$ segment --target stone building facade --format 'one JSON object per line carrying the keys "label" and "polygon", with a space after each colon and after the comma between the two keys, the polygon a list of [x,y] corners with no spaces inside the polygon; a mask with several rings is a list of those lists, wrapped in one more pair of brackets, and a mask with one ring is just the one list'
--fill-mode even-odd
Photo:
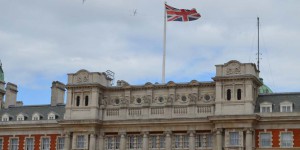
{"label": "stone building facade", "polygon": [[[121,79],[113,87],[111,77],[105,73],[91,72],[84,70],[68,74],[68,81],[66,85],[57,81],[52,83],[51,104],[47,105],[23,106],[21,102],[16,101],[17,85],[8,82],[5,89],[5,81],[0,81],[0,103],[3,104],[0,111],[0,150],[63,150],[190,150],[253,150],[300,149],[300,93],[259,93],[261,87],[265,87],[259,77],[259,72],[253,63],[243,63],[233,60],[221,65],[216,65],[216,76],[212,77],[213,81],[205,82],[194,80],[184,83],[176,83],[171,81],[165,84],[153,84],[148,82],[143,85],[131,85]],[[64,104],[65,91],[67,95],[66,103]],[[5,93],[5,102],[3,97]]]}

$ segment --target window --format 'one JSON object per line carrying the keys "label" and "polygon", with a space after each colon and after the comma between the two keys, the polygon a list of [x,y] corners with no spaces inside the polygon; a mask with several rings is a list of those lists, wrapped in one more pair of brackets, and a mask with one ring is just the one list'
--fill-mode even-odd
{"label": "window", "polygon": [[272,103],[266,102],[264,102],[260,104],[260,111],[261,113],[265,113],[272,112]]}
{"label": "window", "polygon": [[120,136],[119,136],[115,135],[117,136],[107,136],[106,139],[106,150],[116,150],[120,149]]}
{"label": "window", "polygon": [[230,137],[230,141],[229,141],[231,146],[238,146],[239,144],[239,132],[229,132]]}
{"label": "window", "polygon": [[175,135],[174,138],[174,142],[173,140],[174,144],[173,145],[175,149],[188,149],[189,147],[189,136],[185,134],[180,134],[182,135]]}
{"label": "window", "polygon": [[23,121],[25,117],[24,116],[23,114],[18,114],[17,117],[17,121]]}
{"label": "window", "polygon": [[142,149],[142,136],[140,135],[129,135],[128,137],[128,141],[127,143],[128,149]]}
{"label": "window", "polygon": [[212,134],[196,134],[196,148],[206,148],[210,147],[208,148],[212,147]]}
{"label": "window", "polygon": [[150,144],[149,142],[149,148],[152,149],[160,149],[165,148],[165,135],[150,135],[149,140]]}
{"label": "window", "polygon": [[64,148],[64,144],[65,140],[64,137],[58,137],[57,140],[57,150],[63,150]]}
{"label": "window", "polygon": [[25,145],[25,150],[34,150],[34,145],[33,138],[26,138]]}
{"label": "window", "polygon": [[76,99],[76,106],[80,106],[80,96],[77,96]]}
{"label": "window", "polygon": [[241,100],[241,89],[238,89],[237,92],[237,100]]}
{"label": "window", "polygon": [[41,149],[42,150],[50,150],[50,139],[48,138],[42,138]]}
{"label": "window", "polygon": [[292,135],[292,133],[290,132],[281,132],[280,139],[281,147],[292,147],[293,144],[291,143],[293,143],[292,138],[293,140]]}
{"label": "window", "polygon": [[10,150],[18,150],[18,141],[19,143],[18,139],[14,138],[10,139]]}
{"label": "window", "polygon": [[231,90],[229,88],[227,91],[227,100],[231,100]]}
{"label": "window", "polygon": [[280,105],[280,112],[293,112],[293,109],[292,111],[293,107],[293,103],[292,103],[288,101],[283,101],[285,102],[281,102]]}
{"label": "window", "polygon": [[271,147],[271,133],[260,133],[260,147]]}
{"label": "window", "polygon": [[78,135],[76,141],[76,148],[84,148],[85,146],[85,139],[84,135]]}
{"label": "window", "polygon": [[55,113],[52,112],[48,114],[48,120],[55,120],[56,118],[56,117]]}
{"label": "window", "polygon": [[9,115],[8,114],[4,114],[2,117],[2,121],[7,122],[5,121],[9,121]]}
{"label": "window", "polygon": [[3,150],[3,139],[0,138],[0,150]]}
{"label": "window", "polygon": [[88,106],[89,101],[89,97],[87,96],[85,96],[85,106]]}
{"label": "window", "polygon": [[33,120],[40,120],[40,115],[38,113],[34,113],[36,114],[33,114],[32,119]]}

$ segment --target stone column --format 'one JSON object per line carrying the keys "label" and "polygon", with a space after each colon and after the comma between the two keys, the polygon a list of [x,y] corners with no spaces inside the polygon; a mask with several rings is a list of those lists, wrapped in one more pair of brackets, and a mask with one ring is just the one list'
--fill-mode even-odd
{"label": "stone column", "polygon": [[142,149],[144,150],[148,150],[149,148],[149,141],[148,134],[150,133],[146,132],[143,132],[143,145]]}
{"label": "stone column", "polygon": [[125,132],[120,132],[122,133],[119,133],[121,137],[120,138],[120,150],[126,150],[126,136],[125,138],[126,134]]}
{"label": "stone column", "polygon": [[98,145],[99,143],[98,148],[99,146],[99,150],[104,150],[104,144],[105,146],[104,139],[104,135],[105,134],[101,133],[99,135],[98,141],[99,139]]}
{"label": "stone column", "polygon": [[216,144],[215,147],[216,145],[216,150],[222,150],[222,129],[217,129],[216,132]]}
{"label": "stone column", "polygon": [[188,130],[189,136],[189,150],[195,150],[195,131],[193,130],[189,131]]}
{"label": "stone column", "polygon": [[89,150],[95,150],[96,144],[96,138],[94,133],[91,133],[90,136],[89,146]]}
{"label": "stone column", "polygon": [[64,150],[70,150],[71,149],[70,144],[71,146],[71,142],[70,133],[68,132],[66,133],[65,134],[65,139]]}
{"label": "stone column", "polygon": [[253,134],[252,136],[253,132],[252,129],[247,129],[246,132],[246,150],[253,150]]}
{"label": "stone column", "polygon": [[166,145],[166,150],[171,150],[172,148],[172,142],[171,135],[171,131],[166,131],[168,132],[165,132],[166,137],[165,138],[165,145],[166,143],[165,147]]}

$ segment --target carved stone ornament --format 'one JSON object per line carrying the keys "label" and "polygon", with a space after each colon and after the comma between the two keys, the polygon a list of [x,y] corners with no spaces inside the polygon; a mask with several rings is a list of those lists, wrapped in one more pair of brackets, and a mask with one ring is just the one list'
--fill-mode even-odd
{"label": "carved stone ornament", "polygon": [[197,99],[197,94],[196,93],[192,93],[188,95],[189,100],[190,98],[190,103],[196,103]]}
{"label": "carved stone ornament", "polygon": [[142,101],[143,100],[145,104],[150,104],[151,100],[151,95],[146,95],[142,97]]}
{"label": "carved stone ornament", "polygon": [[80,72],[77,76],[77,83],[79,83],[88,82],[89,78],[88,76],[88,72]]}
{"label": "carved stone ornament", "polygon": [[240,64],[236,62],[233,62],[229,64],[228,65],[226,69],[226,74],[229,75],[240,74],[241,72],[241,68]]}

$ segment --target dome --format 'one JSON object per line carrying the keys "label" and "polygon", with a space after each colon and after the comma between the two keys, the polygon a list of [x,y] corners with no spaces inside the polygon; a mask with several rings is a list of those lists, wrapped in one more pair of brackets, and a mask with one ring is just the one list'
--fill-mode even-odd
{"label": "dome", "polygon": [[266,94],[273,93],[273,92],[268,86],[263,83],[263,79],[261,77],[260,80],[263,84],[259,89],[259,94]]}

